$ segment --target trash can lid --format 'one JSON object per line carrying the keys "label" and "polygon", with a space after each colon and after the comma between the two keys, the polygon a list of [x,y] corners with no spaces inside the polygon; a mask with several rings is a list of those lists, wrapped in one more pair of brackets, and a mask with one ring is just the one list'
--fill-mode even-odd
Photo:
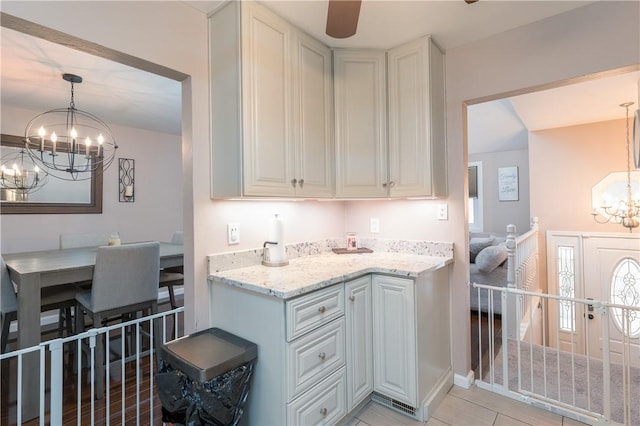
{"label": "trash can lid", "polygon": [[162,358],[174,368],[182,371],[193,380],[204,382],[212,379],[217,376],[251,361],[257,357],[257,345],[219,328],[210,328],[175,340],[162,345]]}

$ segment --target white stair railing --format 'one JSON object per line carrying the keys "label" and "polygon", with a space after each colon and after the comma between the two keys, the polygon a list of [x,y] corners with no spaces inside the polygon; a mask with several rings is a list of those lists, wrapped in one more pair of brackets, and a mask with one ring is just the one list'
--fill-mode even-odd
{"label": "white stair railing", "polygon": [[[589,424],[640,424],[640,409],[638,402],[640,395],[640,336],[633,336],[628,333],[630,321],[640,317],[640,308],[587,299],[580,299],[473,283],[474,291],[479,291],[478,300],[482,299],[480,292],[484,292],[489,303],[488,315],[479,315],[478,336],[478,368],[476,372],[476,384],[480,387],[539,406]],[[543,346],[547,340],[545,319],[551,310],[560,310],[560,302],[568,303],[575,307],[576,312],[589,312],[600,317],[601,327],[597,330],[587,328],[587,335],[598,333],[596,340],[600,343],[601,356],[579,353],[572,343],[564,350]],[[505,302],[513,297],[521,300],[517,305],[525,308],[515,316],[520,333],[518,338],[507,337],[502,331],[510,327],[511,315],[494,315],[493,293],[497,291],[502,292],[502,313],[507,312],[511,307]],[[608,319],[614,308],[627,324],[621,331],[625,338],[621,341],[615,341],[615,357],[612,357],[611,323]],[[531,328],[537,326],[541,328],[539,339]],[[535,318],[539,314],[541,324]]]}
{"label": "white stair railing", "polygon": [[[131,408],[126,400],[126,385],[133,379],[125,374],[126,367],[134,363],[135,367],[135,424],[158,424],[160,419],[154,419],[154,375],[156,371],[157,360],[154,341],[159,337],[163,343],[178,337],[180,313],[184,312],[184,307],[105,327],[91,329],[79,334],[47,341],[35,346],[6,353],[0,355],[0,363],[11,363],[12,368],[2,368],[0,374],[3,385],[2,391],[15,396],[15,406],[12,400],[0,406],[0,425],[9,424],[21,425],[25,421],[38,417],[39,424],[63,425],[63,412],[64,402],[73,398],[65,394],[64,379],[69,380],[68,373],[71,367],[65,364],[65,355],[73,354],[76,365],[82,365],[83,353],[83,342],[88,343],[88,385],[83,382],[87,374],[76,374],[76,424],[81,425],[83,420],[82,390],[89,385],[91,396],[95,395],[95,368],[105,368],[105,391],[104,402],[99,403],[101,410],[98,419],[97,400],[90,396],[90,424],[101,423],[109,424],[112,415],[111,408],[112,392],[116,390],[121,400],[119,424],[128,424],[132,422],[125,415]],[[22,412],[22,397],[24,390],[22,385],[23,365],[22,360],[24,356],[33,353],[40,353],[40,384],[38,392],[40,396],[39,414]],[[104,367],[96,367],[94,354],[96,338],[106,338],[106,359],[112,358]],[[114,348],[114,335],[126,336],[134,329],[134,346],[127,348],[127,338],[120,338],[120,348]],[[142,392],[149,394],[149,419],[142,419],[141,397]],[[143,357],[147,357],[149,369],[148,388],[142,389],[143,378],[142,373]],[[113,368],[120,368],[120,388],[111,386],[111,373]],[[153,321],[160,321],[160,336],[154,336]],[[15,382],[15,389],[7,388]],[[1,401],[9,401],[9,397],[3,397]],[[47,395],[49,402],[47,410]]]}

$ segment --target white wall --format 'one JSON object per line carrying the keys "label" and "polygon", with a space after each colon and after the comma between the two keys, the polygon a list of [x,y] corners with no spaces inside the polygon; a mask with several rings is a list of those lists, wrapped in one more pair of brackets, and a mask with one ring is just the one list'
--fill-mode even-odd
{"label": "white wall", "polygon": [[[179,136],[122,126],[110,125],[119,145],[114,162],[105,172],[103,178],[103,214],[5,215],[0,216],[2,234],[0,250],[5,253],[55,248],[59,247],[59,235],[63,233],[78,233],[91,232],[102,233],[118,231],[123,242],[154,240],[169,240],[175,230],[181,230],[183,225],[182,199],[181,140]],[[135,203],[120,203],[118,195],[118,158],[130,158],[135,160]],[[3,104],[1,114],[1,128],[3,134],[22,135],[27,122],[41,112],[7,107]]]}
{"label": "white wall", "polygon": [[[516,225],[517,233],[521,234],[530,230],[530,190],[529,159],[528,150],[520,150],[504,151],[469,155],[469,161],[481,161],[483,173],[482,177],[483,193],[483,232],[489,232],[499,235],[506,234],[506,227],[510,224]],[[518,166],[518,175],[519,199],[515,201],[499,201],[498,192],[498,167]]]}
{"label": "white wall", "polygon": [[[447,104],[449,207],[449,222],[435,221],[435,206],[439,201],[394,202],[387,204],[379,202],[346,203],[344,218],[341,222],[340,203],[291,203],[292,218],[298,239],[315,238],[320,235],[331,236],[367,222],[372,208],[380,207],[381,231],[390,236],[404,233],[410,223],[427,239],[455,242],[455,264],[453,268],[453,351],[455,372],[466,375],[469,368],[469,327],[466,213],[465,193],[467,158],[463,120],[463,103],[468,100],[638,63],[640,47],[637,35],[639,6],[637,2],[607,3],[593,4],[563,15],[529,25],[492,38],[447,52]],[[207,24],[205,15],[180,2],[5,2],[1,5],[4,11],[185,73],[192,76],[183,83],[183,139],[184,213],[186,280],[194,286],[187,286],[185,295],[187,331],[208,327],[208,295],[205,255],[228,250],[223,223],[230,217],[251,218],[257,203],[214,202],[209,199],[209,133],[207,67]],[[258,229],[265,229],[267,217],[263,217],[251,225]],[[308,222],[310,213],[314,222]]]}

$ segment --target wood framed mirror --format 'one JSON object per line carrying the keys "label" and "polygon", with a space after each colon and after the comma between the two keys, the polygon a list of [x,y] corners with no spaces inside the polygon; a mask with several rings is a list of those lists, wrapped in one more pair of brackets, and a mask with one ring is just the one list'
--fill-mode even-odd
{"label": "wood framed mirror", "polygon": [[[0,200],[0,214],[89,214],[102,213],[103,189],[103,168],[99,168],[92,173],[91,179],[83,181],[65,181],[51,177],[46,185],[27,200],[22,201],[9,199],[2,190]],[[0,144],[3,154],[9,150],[20,150],[24,144],[24,138],[19,136],[0,134]]]}

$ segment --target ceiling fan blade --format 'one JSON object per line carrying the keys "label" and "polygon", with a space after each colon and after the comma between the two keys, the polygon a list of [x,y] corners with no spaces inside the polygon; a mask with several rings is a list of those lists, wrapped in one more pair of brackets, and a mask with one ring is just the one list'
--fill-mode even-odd
{"label": "ceiling fan blade", "polygon": [[328,0],[328,10],[326,30],[326,34],[335,38],[346,38],[352,36],[356,33],[361,3],[361,0]]}

